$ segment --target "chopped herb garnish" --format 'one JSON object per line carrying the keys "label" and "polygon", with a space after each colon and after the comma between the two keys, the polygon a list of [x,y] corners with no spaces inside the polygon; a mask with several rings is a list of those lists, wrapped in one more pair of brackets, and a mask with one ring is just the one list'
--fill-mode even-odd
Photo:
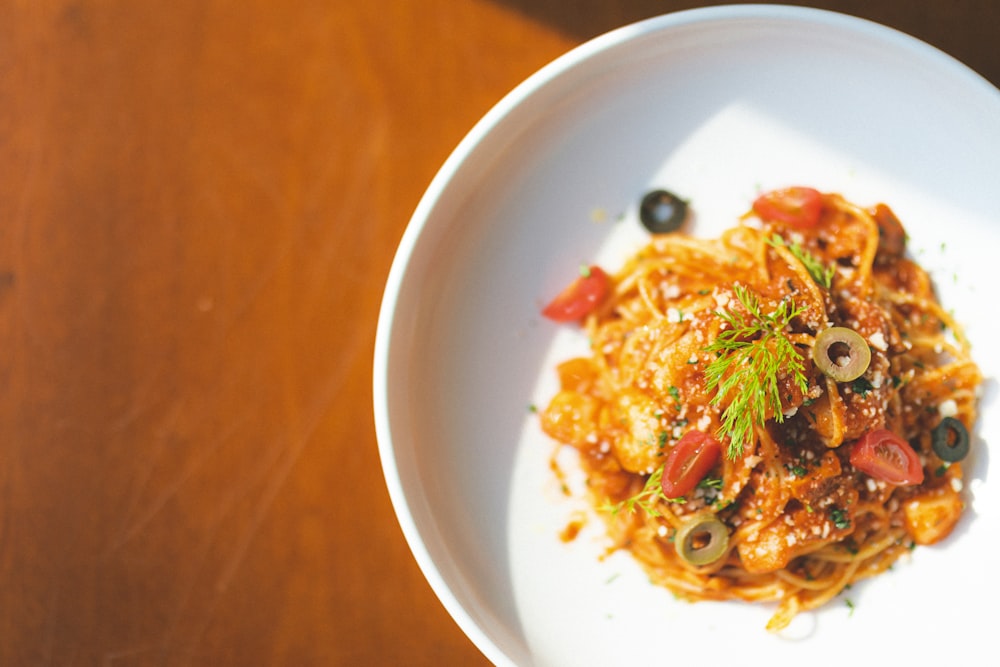
{"label": "chopped herb garnish", "polygon": [[854,392],[861,395],[863,399],[867,394],[874,389],[874,387],[871,382],[862,376],[857,378],[852,382],[851,387]]}
{"label": "chopped herb garnish", "polygon": [[830,511],[830,518],[834,525],[838,529],[845,529],[849,528],[851,524],[847,512],[842,509],[834,507]]}
{"label": "chopped herb garnish", "polygon": [[796,477],[805,477],[808,473],[807,469],[803,466],[798,464],[786,464],[786,469]]}

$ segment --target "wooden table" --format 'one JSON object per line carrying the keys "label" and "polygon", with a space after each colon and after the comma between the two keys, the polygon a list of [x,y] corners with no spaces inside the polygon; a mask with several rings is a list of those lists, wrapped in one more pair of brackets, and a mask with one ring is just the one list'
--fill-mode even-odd
{"label": "wooden table", "polygon": [[[371,368],[377,309],[395,246],[422,191],[451,149],[489,107],[531,72],[587,38],[628,22],[695,3],[662,1],[460,0],[384,1],[177,0],[161,3],[121,0],[7,0],[0,13],[0,665],[476,665],[485,661],[442,609],[419,572],[398,529],[383,483],[372,425]],[[977,1],[860,0],[818,3],[893,25],[948,51],[994,82],[1000,82],[1000,3]]]}

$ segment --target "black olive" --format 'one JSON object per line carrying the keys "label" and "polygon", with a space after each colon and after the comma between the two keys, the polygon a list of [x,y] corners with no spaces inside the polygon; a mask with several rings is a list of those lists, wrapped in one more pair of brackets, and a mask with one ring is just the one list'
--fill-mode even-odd
{"label": "black olive", "polygon": [[941,460],[948,462],[956,462],[962,460],[968,453],[970,445],[968,432],[962,422],[952,417],[945,417],[932,432],[932,448]]}
{"label": "black olive", "polygon": [[639,213],[642,224],[650,232],[654,234],[661,234],[676,231],[681,227],[687,216],[687,203],[676,195],[666,190],[658,189],[646,194],[641,201]]}

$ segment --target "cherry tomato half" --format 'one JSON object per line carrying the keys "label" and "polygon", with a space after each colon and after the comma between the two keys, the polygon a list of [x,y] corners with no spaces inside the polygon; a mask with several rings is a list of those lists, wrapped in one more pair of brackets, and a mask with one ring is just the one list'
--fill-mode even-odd
{"label": "cherry tomato half", "polygon": [[924,478],[924,472],[920,461],[916,453],[906,441],[887,429],[882,428],[867,432],[854,446],[850,455],[850,462],[857,469],[876,479],[896,485],[911,485],[920,484]]}
{"label": "cherry tomato half", "polygon": [[752,208],[754,213],[763,220],[785,224],[793,227],[806,228],[815,226],[819,221],[822,210],[822,195],[818,190],[808,187],[794,186],[763,193],[753,203]]}
{"label": "cherry tomato half", "polygon": [[604,298],[610,288],[610,278],[603,270],[596,266],[590,266],[581,270],[581,275],[577,278],[548,304],[542,310],[542,315],[557,322],[570,322],[579,320],[595,309]]}
{"label": "cherry tomato half", "polygon": [[690,430],[682,436],[670,452],[665,463],[661,481],[661,485],[664,495],[668,498],[676,498],[689,494],[718,462],[722,453],[721,444],[714,437],[699,430]]}

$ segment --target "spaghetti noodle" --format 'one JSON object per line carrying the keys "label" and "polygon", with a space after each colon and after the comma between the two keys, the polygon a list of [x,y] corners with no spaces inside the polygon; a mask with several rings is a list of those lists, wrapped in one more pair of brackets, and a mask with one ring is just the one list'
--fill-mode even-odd
{"label": "spaghetti noodle", "polygon": [[887,206],[860,207],[839,196],[801,187],[764,194],[738,224],[713,240],[679,234],[658,234],[615,275],[589,271],[555,301],[584,306],[575,311],[591,343],[591,354],[559,364],[560,389],[540,415],[544,432],[579,451],[592,503],[601,510],[614,547],[630,551],[652,579],[686,600],[738,600],[779,603],[767,629],[780,631],[797,613],[824,605],[851,583],[881,573],[915,545],[936,543],[949,534],[963,513],[961,459],[975,420],[981,375],[960,327],[938,302],[929,275],[905,254],[905,230]]}

